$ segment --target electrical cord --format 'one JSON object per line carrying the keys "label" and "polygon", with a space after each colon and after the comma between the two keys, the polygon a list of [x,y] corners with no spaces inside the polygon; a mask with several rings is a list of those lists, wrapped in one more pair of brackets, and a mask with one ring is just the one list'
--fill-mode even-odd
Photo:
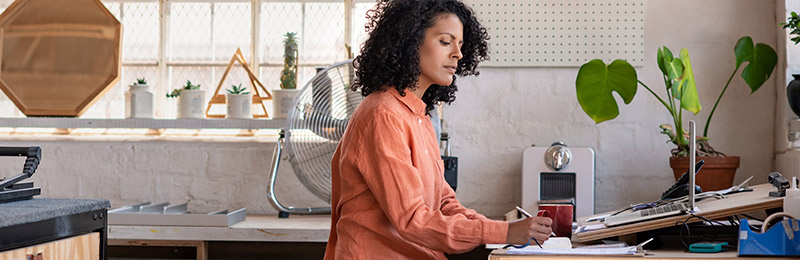
{"label": "electrical cord", "polygon": [[762,233],[766,232],[770,222],[774,219],[778,217],[783,217],[793,219],[797,219],[794,217],[784,212],[777,212],[779,213],[775,213],[767,217],[763,222],[760,233],[761,232]]}
{"label": "electrical cord", "polygon": [[[703,234],[696,240],[692,239],[690,223],[692,219],[699,219],[703,223],[707,223],[712,226],[724,226],[726,225],[716,220],[712,220],[702,216],[692,214],[684,220],[677,220],[675,226],[679,228],[679,237],[684,247],[688,250],[690,245],[695,241],[714,241],[721,237],[728,237],[715,233],[710,235],[708,234]],[[736,228],[738,230],[739,223],[732,218],[727,219],[730,223],[732,228]],[[734,237],[736,233],[734,232],[730,237]],[[684,228],[686,234],[684,237]]]}

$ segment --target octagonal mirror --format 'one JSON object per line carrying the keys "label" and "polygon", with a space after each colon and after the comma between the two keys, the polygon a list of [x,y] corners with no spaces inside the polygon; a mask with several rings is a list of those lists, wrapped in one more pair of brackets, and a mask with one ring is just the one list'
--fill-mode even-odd
{"label": "octagonal mirror", "polygon": [[111,87],[118,81],[120,73],[120,51],[121,23],[97,0],[17,0],[0,15],[0,21],[2,52],[2,64],[0,64],[0,86],[5,93],[26,116],[79,116]]}

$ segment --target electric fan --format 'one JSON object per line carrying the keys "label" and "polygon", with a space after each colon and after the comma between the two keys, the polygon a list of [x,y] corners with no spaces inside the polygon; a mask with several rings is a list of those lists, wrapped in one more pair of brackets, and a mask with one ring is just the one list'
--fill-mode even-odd
{"label": "electric fan", "polygon": [[285,218],[291,213],[298,214],[324,214],[332,212],[330,207],[295,207],[285,206],[279,202],[274,189],[277,178],[277,172],[282,154],[285,150],[286,157],[299,180],[309,191],[322,200],[331,203],[331,160],[339,142],[344,133],[351,116],[363,98],[360,93],[350,90],[354,77],[354,70],[351,59],[332,65],[318,72],[300,91],[294,100],[292,108],[287,117],[287,125],[281,132],[274,151],[267,191],[267,195],[271,204],[280,212],[278,217]]}

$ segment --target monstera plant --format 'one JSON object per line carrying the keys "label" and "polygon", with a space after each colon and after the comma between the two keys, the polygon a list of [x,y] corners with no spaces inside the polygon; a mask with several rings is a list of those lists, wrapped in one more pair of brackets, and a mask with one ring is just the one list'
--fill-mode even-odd
{"label": "monstera plant", "polygon": [[[660,125],[661,132],[669,137],[669,141],[677,147],[672,150],[671,162],[677,176],[688,168],[688,162],[685,158],[689,152],[689,136],[684,127],[682,109],[697,114],[702,108],[697,92],[697,87],[688,50],[683,48],[676,58],[666,46],[658,49],[656,61],[662,74],[665,90],[663,98],[653,89],[638,79],[636,69],[624,60],[615,60],[607,65],[601,60],[595,59],[581,66],[576,79],[577,98],[584,112],[598,124],[617,117],[619,113],[618,103],[612,94],[616,91],[625,104],[630,104],[637,92],[639,84],[657,99],[672,117],[672,123]],[[732,80],[741,67],[746,63],[741,76],[749,87],[752,93],[758,90],[770,76],[777,64],[777,54],[773,48],[763,43],[754,44],[750,37],[746,36],[739,39],[733,49],[736,59],[736,65],[707,118],[702,136],[697,138],[697,155],[706,161],[703,175],[712,175],[705,172],[712,172],[714,167],[708,162],[715,159],[726,160],[726,165],[735,161],[734,173],[729,177],[731,184],[739,161],[738,156],[726,156],[709,145],[708,131],[715,111]],[[699,182],[702,174],[698,174]]]}

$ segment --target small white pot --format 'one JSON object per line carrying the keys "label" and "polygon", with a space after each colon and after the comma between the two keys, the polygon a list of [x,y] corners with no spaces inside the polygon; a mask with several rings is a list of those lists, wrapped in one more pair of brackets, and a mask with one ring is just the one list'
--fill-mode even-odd
{"label": "small white pot", "polygon": [[226,118],[248,119],[252,118],[252,95],[248,94],[226,94],[227,113]]}
{"label": "small white pot", "polygon": [[182,89],[180,95],[178,99],[178,118],[205,118],[205,90],[192,90]]}
{"label": "small white pot", "polygon": [[129,85],[128,91],[126,91],[125,96],[126,103],[125,112],[126,118],[153,118],[153,93],[147,85]]}
{"label": "small white pot", "polygon": [[272,93],[272,101],[273,107],[272,118],[286,118],[288,115],[290,110],[293,109],[293,103],[294,99],[297,95],[299,93],[299,89],[275,89]]}

